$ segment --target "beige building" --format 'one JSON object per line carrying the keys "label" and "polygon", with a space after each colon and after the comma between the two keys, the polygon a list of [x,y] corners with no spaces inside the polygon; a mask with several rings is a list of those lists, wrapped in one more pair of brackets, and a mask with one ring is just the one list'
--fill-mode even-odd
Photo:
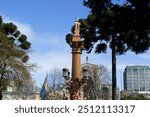
{"label": "beige building", "polygon": [[[31,87],[26,86],[26,88],[21,88],[23,89],[19,91],[16,91],[16,88],[14,83],[12,81],[11,83],[7,88],[7,89],[2,92],[3,97],[2,100],[36,100],[37,99],[39,94],[38,90],[36,86],[36,83],[33,79],[29,84],[31,85],[29,86]],[[27,88],[28,87],[28,90]]]}
{"label": "beige building", "polygon": [[[83,77],[83,75],[82,71],[84,68],[88,69],[89,73],[89,76],[87,80],[87,83],[82,87],[80,93],[81,91],[81,99],[98,100],[111,100],[112,98],[112,91],[111,76],[109,75],[109,71],[106,70],[108,69],[103,66],[89,63],[88,60],[88,56],[86,59],[86,63],[82,64],[81,65],[81,77]],[[119,90],[117,87],[117,92],[116,96],[118,100],[119,98]]]}
{"label": "beige building", "polygon": [[99,81],[99,70],[100,70],[98,65],[92,64],[87,62],[81,65],[81,77],[83,77],[83,73],[82,71],[83,69],[87,69],[89,74],[88,78],[85,85],[82,87],[81,88],[81,92],[80,90],[81,94],[81,99],[83,99],[96,100],[100,98],[100,94],[99,96],[101,88],[101,83]]}
{"label": "beige building", "polygon": [[111,100],[112,98],[112,85],[110,84],[102,84],[101,87],[101,99],[104,100]]}

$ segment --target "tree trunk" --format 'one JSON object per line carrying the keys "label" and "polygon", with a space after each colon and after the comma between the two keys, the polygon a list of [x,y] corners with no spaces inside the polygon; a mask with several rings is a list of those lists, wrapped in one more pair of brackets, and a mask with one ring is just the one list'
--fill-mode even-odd
{"label": "tree trunk", "polygon": [[0,100],[2,100],[2,96],[3,98],[2,93],[2,92],[0,90]]}
{"label": "tree trunk", "polygon": [[112,100],[115,100],[116,98],[116,45],[115,34],[113,34],[112,37]]}

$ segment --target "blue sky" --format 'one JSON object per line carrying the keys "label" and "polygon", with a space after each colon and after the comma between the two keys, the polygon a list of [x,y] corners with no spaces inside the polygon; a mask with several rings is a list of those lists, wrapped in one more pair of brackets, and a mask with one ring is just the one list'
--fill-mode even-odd
{"label": "blue sky", "polygon": [[[38,86],[41,86],[44,81],[45,76],[47,71],[50,71],[55,68],[60,68],[67,67],[71,70],[71,50],[65,42],[65,35],[70,32],[71,26],[74,24],[75,18],[85,18],[90,10],[82,5],[82,0],[1,0],[0,9],[0,14],[3,18],[5,22],[14,22],[18,27],[21,32],[28,36],[29,41],[32,43],[32,51],[30,54],[30,62],[36,63],[39,67],[36,72],[32,73],[34,79],[36,79]],[[118,56],[117,59],[117,83],[120,88],[121,86],[121,80],[124,68],[128,65],[150,65],[150,51],[146,54],[136,55],[129,51],[126,55]],[[107,66],[111,72],[111,52],[112,51],[108,50],[107,54],[102,54],[98,55],[93,52],[90,54],[88,54],[90,63],[101,65],[100,64]],[[86,52],[83,52],[82,57],[82,63],[84,63],[87,55]]]}

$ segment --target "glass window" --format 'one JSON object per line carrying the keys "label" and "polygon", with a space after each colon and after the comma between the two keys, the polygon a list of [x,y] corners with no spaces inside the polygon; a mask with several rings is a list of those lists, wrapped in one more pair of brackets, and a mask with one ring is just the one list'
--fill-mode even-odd
{"label": "glass window", "polygon": [[133,74],[137,74],[138,72],[138,70],[137,69],[133,69]]}
{"label": "glass window", "polygon": [[145,91],[145,86],[140,86],[140,91]]}
{"label": "glass window", "polygon": [[138,88],[135,88],[134,91],[138,91]]}

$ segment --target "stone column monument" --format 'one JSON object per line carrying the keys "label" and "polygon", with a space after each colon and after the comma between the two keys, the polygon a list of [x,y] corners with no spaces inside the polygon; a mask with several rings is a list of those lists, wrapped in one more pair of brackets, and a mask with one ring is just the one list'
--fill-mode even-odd
{"label": "stone column monument", "polygon": [[80,71],[81,63],[81,54],[83,46],[82,41],[80,39],[80,26],[81,24],[77,21],[75,21],[75,25],[74,23],[75,28],[71,44],[72,52],[72,75],[71,80],[72,84],[71,82],[70,98],[72,100],[78,100],[80,96],[80,82],[81,76],[80,74],[81,70]]}

